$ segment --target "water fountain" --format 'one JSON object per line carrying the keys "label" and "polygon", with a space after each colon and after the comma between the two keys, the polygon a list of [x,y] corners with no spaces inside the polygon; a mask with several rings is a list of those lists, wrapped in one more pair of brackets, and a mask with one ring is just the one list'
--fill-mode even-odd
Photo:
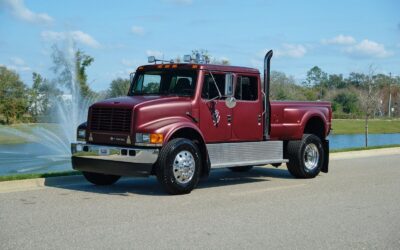
{"label": "water fountain", "polygon": [[63,60],[63,73],[67,78],[63,84],[63,96],[54,97],[53,102],[56,106],[51,114],[54,124],[38,124],[34,126],[22,126],[23,130],[0,126],[0,134],[6,134],[21,138],[29,143],[10,145],[0,145],[0,175],[39,172],[47,172],[71,170],[70,157],[70,143],[76,139],[76,127],[87,119],[87,111],[89,106],[94,100],[94,98],[83,98],[80,92],[80,87],[76,77],[75,52],[76,54],[75,46],[71,45],[66,48],[64,52],[58,51],[61,60]]}

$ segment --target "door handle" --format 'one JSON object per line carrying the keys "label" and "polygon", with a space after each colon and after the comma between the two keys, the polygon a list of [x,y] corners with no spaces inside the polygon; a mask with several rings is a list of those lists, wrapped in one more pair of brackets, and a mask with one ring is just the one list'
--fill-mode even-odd
{"label": "door handle", "polygon": [[228,123],[231,123],[232,121],[232,116],[231,115],[227,115],[227,119]]}

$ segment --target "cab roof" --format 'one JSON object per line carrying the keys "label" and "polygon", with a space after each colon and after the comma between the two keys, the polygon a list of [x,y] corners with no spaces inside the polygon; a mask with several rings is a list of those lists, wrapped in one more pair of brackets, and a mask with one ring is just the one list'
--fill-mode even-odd
{"label": "cab roof", "polygon": [[164,69],[197,69],[204,70],[217,71],[221,71],[235,73],[239,73],[258,74],[260,73],[258,69],[246,67],[235,66],[225,65],[207,64],[185,63],[165,63],[163,64],[152,64],[140,66],[138,67],[137,71],[145,70]]}

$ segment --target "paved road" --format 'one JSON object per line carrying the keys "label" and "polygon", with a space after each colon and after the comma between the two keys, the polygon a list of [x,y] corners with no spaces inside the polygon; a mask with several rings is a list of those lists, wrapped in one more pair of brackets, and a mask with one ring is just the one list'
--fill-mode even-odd
{"label": "paved road", "polygon": [[231,173],[227,170],[214,171],[209,179],[189,195],[179,196],[168,196],[163,193],[155,179],[126,179],[111,187],[94,187],[84,182],[58,187],[49,187],[33,190],[0,194],[0,249],[105,249],[147,249],[151,248],[182,249],[194,248],[207,249],[277,249],[400,249],[400,149],[391,154],[376,157],[373,153],[359,154],[360,158],[348,159],[350,155],[357,158],[357,152],[335,158],[331,162],[331,172],[310,180],[299,180],[291,178],[285,168],[257,168],[246,174]]}

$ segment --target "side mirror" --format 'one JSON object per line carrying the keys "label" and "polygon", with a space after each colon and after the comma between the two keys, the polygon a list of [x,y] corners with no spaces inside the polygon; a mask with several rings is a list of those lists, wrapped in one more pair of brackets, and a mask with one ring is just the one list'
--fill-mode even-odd
{"label": "side mirror", "polygon": [[148,59],[148,63],[154,63],[156,61],[155,56],[149,56]]}
{"label": "side mirror", "polygon": [[233,74],[231,73],[227,73],[225,77],[225,91],[224,95],[227,97],[229,97],[233,95]]}
{"label": "side mirror", "polygon": [[234,108],[236,105],[236,101],[235,97],[231,96],[229,98],[228,96],[225,100],[225,103],[228,108]]}

